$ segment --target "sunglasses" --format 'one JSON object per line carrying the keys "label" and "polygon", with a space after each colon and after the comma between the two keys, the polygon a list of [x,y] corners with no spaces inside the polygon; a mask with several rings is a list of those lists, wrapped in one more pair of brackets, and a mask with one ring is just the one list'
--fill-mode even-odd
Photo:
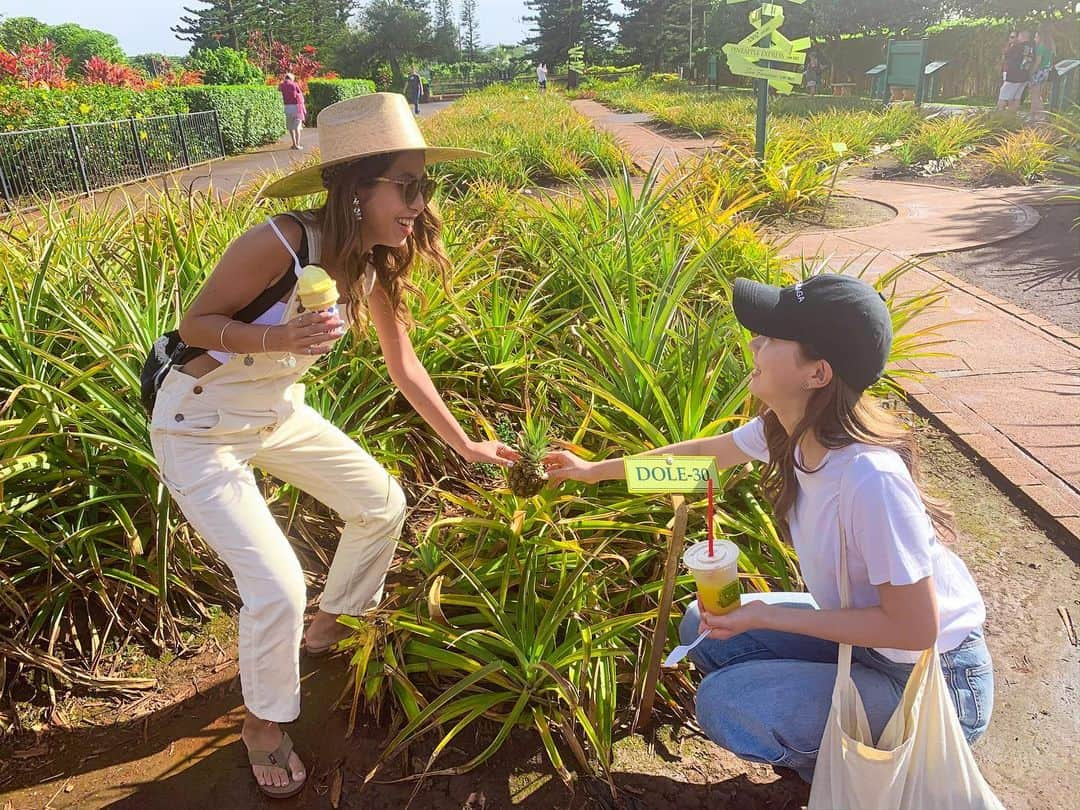
{"label": "sunglasses", "polygon": [[426,174],[419,177],[406,179],[399,179],[383,177],[370,178],[372,182],[392,183],[401,186],[403,198],[405,205],[411,206],[418,196],[423,195],[426,202],[430,197],[435,184]]}

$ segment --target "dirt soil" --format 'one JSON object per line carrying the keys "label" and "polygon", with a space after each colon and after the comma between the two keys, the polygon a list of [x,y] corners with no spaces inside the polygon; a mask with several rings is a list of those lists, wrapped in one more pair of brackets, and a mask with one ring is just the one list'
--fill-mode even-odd
{"label": "dirt soil", "polygon": [[880,224],[896,217],[896,210],[882,203],[856,197],[835,194],[824,211],[814,211],[773,218],[767,221],[761,230],[767,239],[798,233],[864,227]]}
{"label": "dirt soil", "polygon": [[[304,716],[289,729],[309,767],[309,787],[296,799],[279,803],[263,799],[254,788],[237,735],[242,709],[234,668],[200,681],[199,675],[221,666],[220,653],[209,644],[204,658],[176,664],[191,667],[198,695],[135,719],[117,709],[114,725],[82,725],[17,740],[0,752],[0,806],[6,810],[40,810],[44,808],[281,808],[354,808],[396,810],[408,806],[414,783],[383,783],[420,764],[427,751],[416,749],[388,766],[371,785],[362,783],[389,729],[371,721],[346,740],[346,715],[333,707],[348,682],[344,660],[305,661],[303,683]],[[1069,807],[1080,789],[1080,774],[1074,752],[1080,730],[1080,652],[1067,627],[1080,623],[1080,547],[1037,526],[937,429],[920,429],[928,491],[950,498],[962,533],[956,547],[978,582],[987,602],[986,636],[995,662],[995,709],[989,732],[974,748],[981,768],[1005,805],[1012,810]],[[411,805],[429,810],[501,810],[512,807],[578,810],[589,808],[798,808],[805,803],[809,788],[793,775],[742,762],[707,741],[691,727],[662,725],[647,737],[624,735],[617,745],[614,778],[620,794],[614,804],[604,783],[580,779],[568,789],[546,764],[537,736],[524,731],[512,737],[492,761],[472,773],[426,780]],[[488,731],[479,731],[447,754],[447,764],[463,760],[486,744]]]}
{"label": "dirt soil", "polygon": [[1040,220],[1034,229],[1018,237],[972,250],[936,255],[932,260],[935,265],[984,289],[1034,312],[1068,330],[1080,334],[1080,229],[1073,230],[1073,222],[1080,213],[1080,205],[1044,205],[1037,208]]}
{"label": "dirt soil", "polygon": [[[988,174],[975,155],[969,154],[927,175],[920,174],[924,167],[922,163],[910,168],[902,166],[892,154],[887,152],[854,165],[845,175],[871,179],[926,183],[949,187],[967,189],[1001,187],[1011,187],[1017,185],[1017,179]],[[1075,177],[1056,168],[1051,168],[1046,177],[1038,177],[1032,185],[1039,186],[1070,185],[1075,183]]]}

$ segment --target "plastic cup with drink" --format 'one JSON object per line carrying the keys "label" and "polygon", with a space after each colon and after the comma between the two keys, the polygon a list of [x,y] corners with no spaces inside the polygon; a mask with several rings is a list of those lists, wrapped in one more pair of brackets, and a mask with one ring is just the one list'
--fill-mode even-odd
{"label": "plastic cup with drink", "polygon": [[715,615],[728,613],[740,605],[740,587],[737,568],[739,549],[735,544],[726,540],[714,541],[713,555],[709,556],[709,544],[707,540],[696,543],[688,548],[683,555],[683,561],[694,578],[697,588],[698,596],[705,611]]}
{"label": "plastic cup with drink", "polygon": [[694,544],[684,552],[683,561],[694,578],[703,609],[712,614],[726,614],[740,605],[740,586],[738,578],[738,563],[739,549],[733,542],[713,538],[714,511],[713,500],[713,483],[710,477],[708,490],[707,539]]}

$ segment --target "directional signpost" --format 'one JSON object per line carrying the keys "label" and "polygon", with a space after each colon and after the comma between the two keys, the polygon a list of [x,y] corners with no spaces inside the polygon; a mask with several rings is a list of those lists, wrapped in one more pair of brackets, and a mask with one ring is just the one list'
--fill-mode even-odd
{"label": "directional signpost", "polygon": [[[776,3],[763,2],[748,16],[755,31],[736,43],[729,43],[722,48],[728,60],[729,70],[734,74],[754,78],[758,98],[756,136],[756,152],[759,160],[764,160],[768,90],[770,86],[782,94],[790,93],[795,85],[802,83],[803,75],[801,71],[773,67],[776,62],[802,66],[811,43],[809,36],[790,41],[778,30],[784,21],[783,7]],[[747,2],[747,0],[727,0],[728,4]],[[786,0],[801,5],[806,0]]]}

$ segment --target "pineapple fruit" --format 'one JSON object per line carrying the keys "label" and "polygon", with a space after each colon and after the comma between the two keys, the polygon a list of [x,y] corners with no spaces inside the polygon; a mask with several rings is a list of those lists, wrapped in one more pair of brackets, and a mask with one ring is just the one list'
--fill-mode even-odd
{"label": "pineapple fruit", "polygon": [[549,479],[543,464],[543,459],[549,448],[548,434],[550,425],[548,420],[535,414],[531,409],[527,408],[517,447],[522,457],[508,470],[507,477],[510,490],[516,497],[531,498],[538,494]]}

